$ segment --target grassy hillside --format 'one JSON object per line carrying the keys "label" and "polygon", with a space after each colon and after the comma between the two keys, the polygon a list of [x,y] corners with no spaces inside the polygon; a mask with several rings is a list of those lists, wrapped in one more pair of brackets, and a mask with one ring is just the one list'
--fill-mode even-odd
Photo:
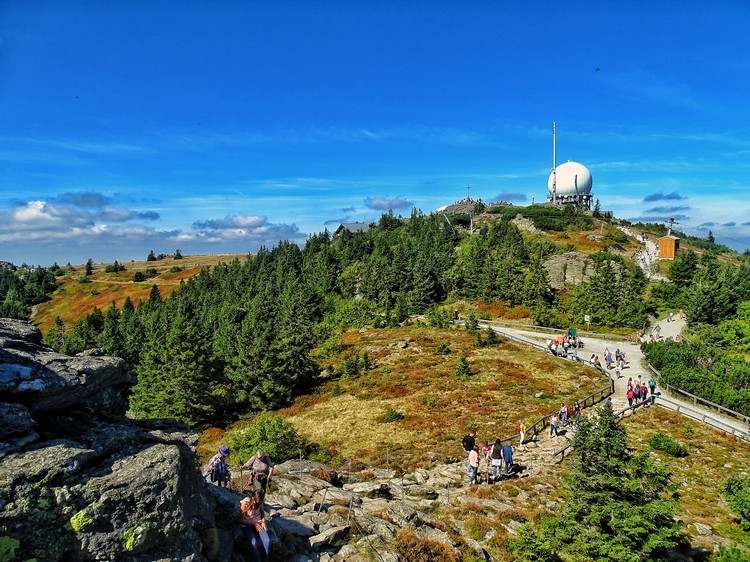
{"label": "grassy hillside", "polygon": [[[105,273],[106,264],[95,264],[93,274],[89,278],[90,282],[84,284],[80,281],[84,274],[84,266],[77,266],[75,270],[57,278],[59,286],[47,301],[36,306],[31,320],[45,333],[58,315],[69,327],[89,313],[94,307],[105,308],[114,301],[119,308],[128,296],[136,303],[147,298],[152,286],[156,284],[163,296],[169,295],[184,280],[196,275],[203,267],[208,267],[234,259],[244,259],[245,255],[207,255],[205,256],[186,256],[181,260],[174,260],[170,257],[165,259],[150,262],[144,261],[123,262],[126,271],[115,273]],[[133,274],[137,271],[144,271],[149,268],[155,268],[159,275],[142,282],[133,282]],[[172,267],[180,267],[181,271],[169,272]]]}
{"label": "grassy hillside", "polygon": [[[522,419],[531,422],[559,407],[561,402],[571,403],[606,385],[606,380],[593,369],[543,355],[510,342],[502,342],[492,347],[476,348],[473,336],[461,328],[442,330],[428,327],[408,326],[389,329],[352,330],[317,350],[320,363],[328,372],[341,370],[342,362],[367,352],[374,368],[356,376],[328,375],[315,393],[299,397],[291,406],[280,411],[303,435],[328,451],[335,462],[357,462],[381,465],[388,458],[390,465],[407,469],[444,461],[461,455],[460,439],[470,427],[476,429],[480,436],[505,437],[514,433],[515,424]],[[467,380],[459,379],[455,373],[461,355],[467,356],[473,375]],[[223,436],[212,430],[206,434],[212,438],[200,449],[203,455],[208,454]],[[404,415],[403,420],[387,422],[384,416],[390,407]],[[441,355],[436,348],[446,342],[451,351]],[[407,348],[399,347],[408,339]]]}

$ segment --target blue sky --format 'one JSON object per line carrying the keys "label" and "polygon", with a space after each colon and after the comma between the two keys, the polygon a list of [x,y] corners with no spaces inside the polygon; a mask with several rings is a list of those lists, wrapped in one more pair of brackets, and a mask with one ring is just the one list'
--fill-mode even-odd
{"label": "blue sky", "polygon": [[711,228],[718,239],[740,249],[750,246],[750,42],[746,28],[750,7],[744,2],[620,3],[529,3],[515,8],[489,2],[272,2],[109,2],[40,2],[31,0],[0,3],[0,259],[37,263],[142,258],[148,250],[211,253],[249,251],[282,238],[304,241],[305,235],[344,220],[370,220],[389,207],[406,214],[413,205],[428,212],[463,195],[468,182],[474,195],[490,200],[499,196],[521,203],[544,199],[550,164],[550,123],[559,122],[558,159],[580,161],[590,167],[601,206],[627,218],[677,216],[685,229],[698,234]]}

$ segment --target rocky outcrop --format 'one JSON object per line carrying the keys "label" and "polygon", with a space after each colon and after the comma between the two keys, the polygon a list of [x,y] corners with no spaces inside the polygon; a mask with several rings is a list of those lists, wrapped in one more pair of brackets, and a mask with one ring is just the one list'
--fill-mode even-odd
{"label": "rocky outcrop", "polygon": [[127,419],[124,393],[130,380],[120,359],[87,355],[76,357],[63,356],[42,345],[40,332],[26,322],[0,319],[0,518],[0,541],[9,546],[3,560],[114,560],[135,561],[158,560],[231,560],[238,518],[221,519],[216,514],[234,507],[230,500],[213,496],[196,470],[193,449],[195,437],[183,427],[171,422],[141,422]]}
{"label": "rocky outcrop", "polygon": [[543,265],[547,272],[552,287],[557,290],[563,289],[567,286],[574,286],[589,279],[594,271],[594,265],[591,259],[583,253],[573,251],[553,256],[544,261]]}
{"label": "rocky outcrop", "polygon": [[[563,289],[568,286],[575,286],[590,279],[595,270],[595,262],[588,256],[580,252],[574,251],[564,253],[552,256],[544,261],[543,265],[547,272],[551,287],[557,290]],[[620,265],[612,260],[610,263],[614,271],[618,273]]]}

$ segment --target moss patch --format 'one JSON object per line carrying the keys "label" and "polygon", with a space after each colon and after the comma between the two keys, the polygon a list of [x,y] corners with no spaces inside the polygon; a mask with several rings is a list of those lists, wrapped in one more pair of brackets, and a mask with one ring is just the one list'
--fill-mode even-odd
{"label": "moss patch", "polygon": [[122,535],[122,541],[124,550],[130,552],[134,550],[145,543],[150,529],[149,525],[147,524],[141,524],[130,528],[124,531]]}
{"label": "moss patch", "polygon": [[76,532],[80,532],[93,525],[94,521],[87,509],[83,509],[75,514],[70,518],[70,526],[72,530]]}

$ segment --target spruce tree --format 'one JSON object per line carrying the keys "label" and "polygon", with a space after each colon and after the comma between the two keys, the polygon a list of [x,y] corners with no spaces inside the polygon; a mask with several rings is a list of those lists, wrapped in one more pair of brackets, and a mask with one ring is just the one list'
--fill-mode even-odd
{"label": "spruce tree", "polygon": [[65,326],[63,320],[58,316],[56,316],[53,325],[44,336],[44,341],[46,345],[59,352],[63,352],[65,344]]}
{"label": "spruce tree", "polygon": [[102,329],[97,338],[98,345],[109,355],[125,358],[125,344],[120,329],[120,314],[113,301],[107,311],[103,319]]}
{"label": "spruce tree", "polygon": [[621,561],[668,560],[667,550],[675,548],[684,543],[680,524],[676,519],[676,506],[669,493],[670,474],[647,454],[632,454],[628,448],[626,429],[606,402],[599,410],[597,418],[582,417],[574,441],[571,473],[565,483],[570,492],[569,498],[558,515],[546,518],[536,530],[526,526],[514,546],[516,556],[522,560],[550,560],[561,559],[582,562],[592,560],[617,562]]}
{"label": "spruce tree", "polygon": [[455,375],[458,378],[464,380],[468,379],[471,375],[470,365],[466,356],[462,355],[460,356]]}

